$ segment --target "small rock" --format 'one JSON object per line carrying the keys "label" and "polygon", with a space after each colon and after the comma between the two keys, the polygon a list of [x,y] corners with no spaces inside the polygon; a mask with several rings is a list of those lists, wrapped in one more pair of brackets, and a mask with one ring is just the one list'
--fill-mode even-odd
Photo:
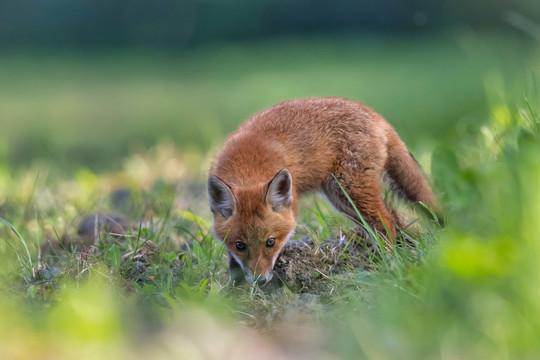
{"label": "small rock", "polygon": [[127,217],[123,215],[103,214],[98,214],[87,215],[81,222],[78,229],[78,235],[85,240],[94,244],[98,243],[100,239],[107,239],[107,233],[117,238],[122,238],[125,232],[129,229],[129,225]]}
{"label": "small rock", "polygon": [[114,207],[121,211],[126,211],[131,206],[132,200],[132,195],[131,190],[127,189],[118,189],[113,192],[110,197],[111,197],[111,201]]}

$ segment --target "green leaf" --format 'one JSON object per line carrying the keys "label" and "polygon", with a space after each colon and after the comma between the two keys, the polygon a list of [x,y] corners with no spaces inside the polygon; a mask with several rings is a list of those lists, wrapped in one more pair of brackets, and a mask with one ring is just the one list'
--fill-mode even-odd
{"label": "green leaf", "polygon": [[156,289],[156,287],[154,285],[150,284],[145,284],[142,289],[142,291],[146,294],[151,294],[155,293]]}
{"label": "green leaf", "polygon": [[173,251],[171,251],[167,253],[161,253],[160,256],[169,263],[171,263],[175,260],[177,256],[175,252]]}
{"label": "green leaf", "polygon": [[116,272],[118,272],[120,267],[121,258],[120,251],[117,245],[113,244],[109,249],[108,251],[108,255],[111,265],[112,269]]}

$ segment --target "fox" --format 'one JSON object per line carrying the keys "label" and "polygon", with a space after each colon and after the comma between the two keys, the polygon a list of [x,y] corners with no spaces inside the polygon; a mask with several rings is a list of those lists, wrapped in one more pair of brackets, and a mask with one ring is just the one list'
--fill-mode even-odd
{"label": "fox", "polygon": [[312,192],[321,192],[338,211],[360,223],[359,213],[367,224],[385,238],[385,247],[391,250],[396,238],[395,223],[383,199],[382,177],[389,177],[400,195],[412,202],[421,202],[438,212],[439,205],[426,178],[419,165],[390,124],[371,108],[350,99],[335,97],[311,97],[281,102],[252,116],[226,139],[214,162],[210,166],[207,188],[210,208],[213,216],[212,230],[217,239],[223,242],[229,254],[229,271],[242,270],[246,281],[264,284],[272,279],[274,266],[285,245],[295,233],[299,196]]}

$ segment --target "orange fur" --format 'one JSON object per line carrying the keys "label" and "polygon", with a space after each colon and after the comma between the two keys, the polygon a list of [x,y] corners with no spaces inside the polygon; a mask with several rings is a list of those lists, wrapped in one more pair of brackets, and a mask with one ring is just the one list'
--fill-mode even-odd
{"label": "orange fur", "polygon": [[[296,222],[298,196],[311,191],[322,191],[333,205],[340,211],[353,218],[359,218],[335,179],[342,185],[365,220],[378,231],[386,235],[388,249],[395,239],[395,227],[391,216],[382,199],[381,178],[386,173],[394,180],[399,190],[411,201],[420,201],[436,209],[437,203],[429,186],[418,165],[392,127],[377,113],[357,102],[342,98],[306,98],[281,102],[253,116],[229,136],[210,171],[209,188],[211,207],[214,214],[214,232],[219,239],[224,239],[231,258],[231,267],[241,265],[248,280],[270,280],[275,259],[294,230]],[[270,248],[264,245],[269,238],[275,238],[275,245]],[[246,249],[240,251],[235,247],[237,242],[246,243]]]}

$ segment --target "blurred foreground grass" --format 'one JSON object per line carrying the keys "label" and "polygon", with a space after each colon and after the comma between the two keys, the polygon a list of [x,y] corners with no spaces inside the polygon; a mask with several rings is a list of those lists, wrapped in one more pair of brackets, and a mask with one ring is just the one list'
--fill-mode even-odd
{"label": "blurred foreground grass", "polygon": [[[418,158],[430,173],[446,209],[448,227],[415,234],[411,244],[401,244],[392,255],[383,254],[366,268],[349,269],[330,277],[321,272],[311,274],[315,282],[327,281],[328,291],[314,296],[311,290],[285,287],[272,291],[250,286],[231,287],[222,246],[211,238],[203,184],[189,171],[185,152],[166,142],[123,160],[118,168],[98,175],[84,168],[67,177],[50,176],[46,166],[10,171],[9,167],[0,168],[0,214],[19,231],[29,249],[27,254],[22,242],[5,224],[0,224],[0,359],[50,358],[83,359],[111,358],[250,359],[415,358],[478,359],[536,359],[540,354],[540,274],[537,223],[540,218],[539,67],[511,78],[493,62],[504,61],[503,53],[499,59],[476,60],[476,71],[447,75],[438,66],[428,74],[419,62],[414,73],[397,76],[408,80],[396,86],[400,91],[388,86],[394,78],[390,69],[378,86],[366,87],[358,98],[399,117],[401,106],[408,122],[395,125],[418,149],[430,133],[438,135]],[[233,111],[249,113],[267,105],[258,95],[262,92],[271,103],[289,97],[304,96],[301,83],[328,66],[323,53],[310,71],[298,63],[288,64],[290,80],[271,76],[276,69],[268,68],[266,84],[262,74],[236,79],[245,63],[221,76],[211,72],[210,60],[190,60],[191,69],[204,68],[210,81],[232,86],[225,95],[222,87],[215,87],[217,103],[206,108],[225,124],[207,137],[208,141],[239,121]],[[85,214],[96,212],[123,212],[137,224],[122,241],[108,234],[88,247],[77,246],[77,227]],[[326,203],[308,198],[304,205],[298,234],[307,234],[318,241],[337,236],[351,226],[332,211]],[[318,95],[328,87],[358,83],[347,76],[343,62],[326,83],[314,81],[311,89]],[[156,245],[150,266],[134,280],[133,273],[141,249],[148,249],[148,240]],[[454,95],[450,104],[422,86],[410,86],[413,81],[435,84]],[[50,154],[73,145],[71,136],[62,144],[61,135],[51,132],[51,144],[61,143]],[[43,245],[61,239],[67,247],[47,254]],[[262,91],[236,96],[235,89],[244,89],[249,80]],[[129,191],[130,204],[115,200],[116,190]],[[440,55],[429,53],[454,65],[456,58],[440,49]],[[264,85],[277,79],[285,84],[283,88],[265,89]],[[441,123],[423,120],[428,112],[438,113]],[[373,81],[385,72],[373,62]],[[205,95],[191,97],[193,104],[204,103]],[[414,69],[416,55],[402,66]],[[404,104],[403,93],[417,102]],[[380,94],[387,88],[394,102]],[[10,124],[16,134],[23,128]],[[212,88],[201,84],[201,93]],[[451,87],[460,78],[460,87]]]}

